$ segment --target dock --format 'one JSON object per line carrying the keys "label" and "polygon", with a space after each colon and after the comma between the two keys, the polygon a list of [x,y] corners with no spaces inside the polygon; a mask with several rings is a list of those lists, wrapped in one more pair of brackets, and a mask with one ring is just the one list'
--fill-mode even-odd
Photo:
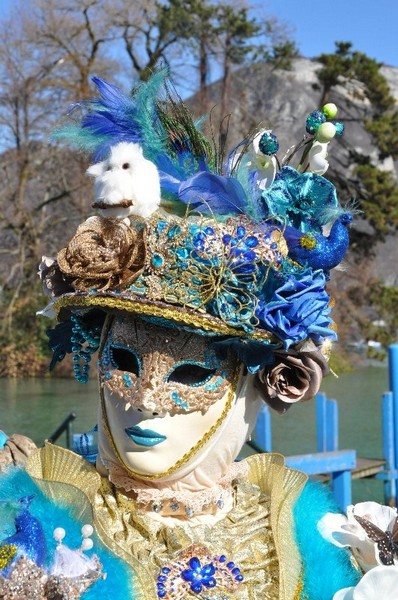
{"label": "dock", "polygon": [[[366,478],[373,478],[379,474],[385,472],[386,462],[384,459],[362,458],[356,457],[356,466],[351,469],[351,480],[356,480]],[[324,483],[328,483],[331,478],[329,474],[317,474],[313,475],[314,479],[318,480]]]}
{"label": "dock", "polygon": [[358,458],[357,457],[356,466],[352,471],[351,476],[353,480],[362,478],[373,477],[379,473],[381,473],[385,470],[386,462],[384,459]]}

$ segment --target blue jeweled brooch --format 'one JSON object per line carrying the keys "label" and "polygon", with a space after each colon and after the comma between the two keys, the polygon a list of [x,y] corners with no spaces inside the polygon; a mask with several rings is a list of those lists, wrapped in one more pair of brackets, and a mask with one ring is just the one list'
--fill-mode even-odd
{"label": "blue jeweled brooch", "polygon": [[176,600],[191,595],[201,598],[208,597],[208,592],[214,588],[228,593],[235,592],[244,579],[239,567],[224,555],[215,556],[209,553],[205,547],[198,545],[193,545],[181,552],[175,562],[163,566],[157,578],[157,597],[167,600]]}

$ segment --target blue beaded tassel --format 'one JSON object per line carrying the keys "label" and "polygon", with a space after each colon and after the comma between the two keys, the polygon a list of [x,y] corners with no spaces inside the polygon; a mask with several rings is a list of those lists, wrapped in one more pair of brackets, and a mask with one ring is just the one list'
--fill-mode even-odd
{"label": "blue beaded tassel", "polygon": [[72,327],[72,335],[71,340],[72,344],[74,377],[81,383],[87,383],[89,375],[89,371],[92,354],[96,352],[99,346],[102,327],[99,325],[90,325],[86,324],[76,315],[71,315]]}

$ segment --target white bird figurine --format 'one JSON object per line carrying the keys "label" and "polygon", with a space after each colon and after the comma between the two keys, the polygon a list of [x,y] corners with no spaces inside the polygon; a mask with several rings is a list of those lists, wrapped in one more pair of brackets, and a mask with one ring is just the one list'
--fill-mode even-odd
{"label": "white bird figurine", "polygon": [[155,164],[145,158],[141,146],[132,142],[120,142],[111,147],[109,157],[103,161],[93,164],[87,169],[86,173],[94,178],[95,188],[95,201],[92,205],[102,217],[110,217],[124,219],[134,215],[146,219],[157,210],[160,204],[161,197],[159,173]]}

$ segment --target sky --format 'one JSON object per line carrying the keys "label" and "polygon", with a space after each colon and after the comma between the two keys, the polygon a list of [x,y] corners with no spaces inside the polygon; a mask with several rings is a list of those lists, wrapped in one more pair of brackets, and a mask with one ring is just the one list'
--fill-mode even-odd
{"label": "sky", "polygon": [[398,0],[325,0],[316,2],[312,0],[263,0],[262,5],[266,7],[268,13],[284,21],[292,30],[293,36],[301,54],[306,57],[312,58],[322,53],[334,52],[335,46],[334,41],[349,41],[353,43],[353,49],[363,52],[372,58],[391,66],[398,66]]}
{"label": "sky", "polygon": [[[391,66],[398,66],[398,0],[325,0],[321,1],[307,0],[247,0],[251,6],[260,6],[268,14],[284,21],[291,32],[302,55],[309,58],[325,53],[333,52],[335,48],[334,41],[352,41],[354,49],[365,53],[370,57]],[[0,0],[0,19],[6,16],[15,0]]]}

